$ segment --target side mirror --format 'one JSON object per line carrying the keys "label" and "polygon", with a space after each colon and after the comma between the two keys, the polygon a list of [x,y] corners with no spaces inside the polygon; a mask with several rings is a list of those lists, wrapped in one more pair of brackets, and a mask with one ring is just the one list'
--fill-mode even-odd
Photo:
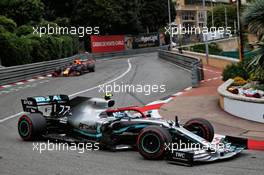
{"label": "side mirror", "polygon": [[113,100],[109,100],[108,102],[108,106],[109,108],[114,106],[115,105],[115,101]]}

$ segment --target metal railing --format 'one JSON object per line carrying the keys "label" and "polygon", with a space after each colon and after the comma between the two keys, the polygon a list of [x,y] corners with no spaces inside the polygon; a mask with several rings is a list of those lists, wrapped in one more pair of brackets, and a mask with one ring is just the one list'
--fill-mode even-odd
{"label": "metal railing", "polygon": [[70,57],[56,60],[41,62],[23,65],[8,67],[1,69],[0,70],[0,85],[3,85],[16,82],[19,81],[26,80],[26,79],[34,77],[34,76],[43,75],[50,73],[55,70],[55,69],[64,65],[66,65],[73,61],[73,60],[82,55],[77,55]]}
{"label": "metal railing", "polygon": [[168,47],[166,44],[165,46],[155,47],[151,47],[139,49],[131,49],[123,51],[117,52],[113,52],[97,53],[93,54],[94,58],[98,59],[102,58],[113,57],[117,57],[121,56],[122,57],[128,55],[132,55],[146,53],[155,52],[159,49],[164,49]]}
{"label": "metal railing", "polygon": [[192,85],[192,87],[196,87],[199,85],[200,81],[204,79],[204,75],[203,68],[202,60],[198,58],[187,56],[174,52],[158,49],[158,54],[159,58],[160,58],[173,63],[187,71],[191,73]]}

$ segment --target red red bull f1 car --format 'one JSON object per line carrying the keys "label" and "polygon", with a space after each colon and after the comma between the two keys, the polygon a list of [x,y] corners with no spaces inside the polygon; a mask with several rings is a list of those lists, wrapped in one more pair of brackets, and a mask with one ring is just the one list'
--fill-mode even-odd
{"label": "red red bull f1 car", "polygon": [[68,66],[64,67],[57,68],[52,74],[53,77],[66,76],[64,77],[73,76],[78,76],[83,74],[87,72],[94,72],[95,70],[95,60],[91,58],[87,58],[89,59],[75,59],[73,63]]}
{"label": "red red bull f1 car", "polygon": [[71,99],[66,95],[54,95],[50,96],[30,97],[26,99],[22,99],[22,104],[25,114],[20,117],[18,123],[18,132],[22,139],[26,141],[43,138],[51,140],[66,142],[84,142],[89,143],[94,142],[99,143],[100,148],[113,150],[134,149],[138,151],[145,159],[166,159],[174,163],[187,165],[191,165],[196,162],[209,162],[229,158],[238,154],[244,149],[244,145],[238,142],[234,142],[229,138],[222,138],[215,143],[213,140],[214,136],[214,129],[210,122],[204,119],[193,119],[183,124],[179,124],[177,116],[175,120],[168,120],[157,118],[150,113],[142,112],[141,108],[136,106],[121,108],[113,108],[115,101],[109,98],[99,98],[77,97]]}

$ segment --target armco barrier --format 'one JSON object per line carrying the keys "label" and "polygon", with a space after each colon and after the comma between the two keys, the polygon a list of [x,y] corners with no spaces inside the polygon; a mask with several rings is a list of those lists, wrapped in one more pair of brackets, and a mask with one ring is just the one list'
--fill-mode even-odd
{"label": "armco barrier", "polygon": [[17,66],[8,67],[1,69],[0,70],[0,85],[3,85],[19,81],[28,79],[41,74],[43,75],[49,73],[58,67],[61,67],[62,65],[66,65],[73,61],[73,60],[82,55],[76,55],[71,57],[55,60],[49,61],[23,65]]}
{"label": "armco barrier", "polygon": [[185,55],[174,52],[163,50],[159,49],[158,52],[159,58],[166,60],[175,64],[191,73],[192,85],[192,87],[196,87],[198,86],[200,81],[204,79],[203,67],[202,60],[201,60],[198,58],[193,57],[189,56],[185,56]]}
{"label": "armco barrier", "polygon": [[[0,85],[3,85],[12,83],[28,79],[38,75],[42,75],[50,73],[55,69],[59,67],[65,66],[70,63],[76,58],[86,54],[80,54],[67,58],[65,58],[56,60],[41,62],[36,63],[17,66],[8,67],[1,69],[0,70]],[[100,53],[93,54],[94,58],[100,60],[98,59],[104,58],[119,57],[129,55],[145,53],[153,52],[157,51],[157,50],[162,47],[151,47],[153,48],[148,48],[129,50],[124,51],[120,52]],[[163,48],[167,48],[169,46],[163,46]]]}
{"label": "armco barrier", "polygon": [[93,54],[94,58],[98,59],[103,58],[114,57],[130,55],[146,53],[155,52],[159,49],[167,49],[168,47],[166,44],[165,46],[155,47],[151,47],[139,49],[133,49],[117,52],[111,52],[99,53],[95,53]]}

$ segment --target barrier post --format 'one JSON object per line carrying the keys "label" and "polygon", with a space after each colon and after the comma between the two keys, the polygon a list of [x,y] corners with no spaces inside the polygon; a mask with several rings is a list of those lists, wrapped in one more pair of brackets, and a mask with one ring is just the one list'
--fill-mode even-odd
{"label": "barrier post", "polygon": [[199,76],[198,78],[199,74],[198,76],[199,72],[197,63],[193,63],[192,66],[192,87],[198,87],[199,83]]}

